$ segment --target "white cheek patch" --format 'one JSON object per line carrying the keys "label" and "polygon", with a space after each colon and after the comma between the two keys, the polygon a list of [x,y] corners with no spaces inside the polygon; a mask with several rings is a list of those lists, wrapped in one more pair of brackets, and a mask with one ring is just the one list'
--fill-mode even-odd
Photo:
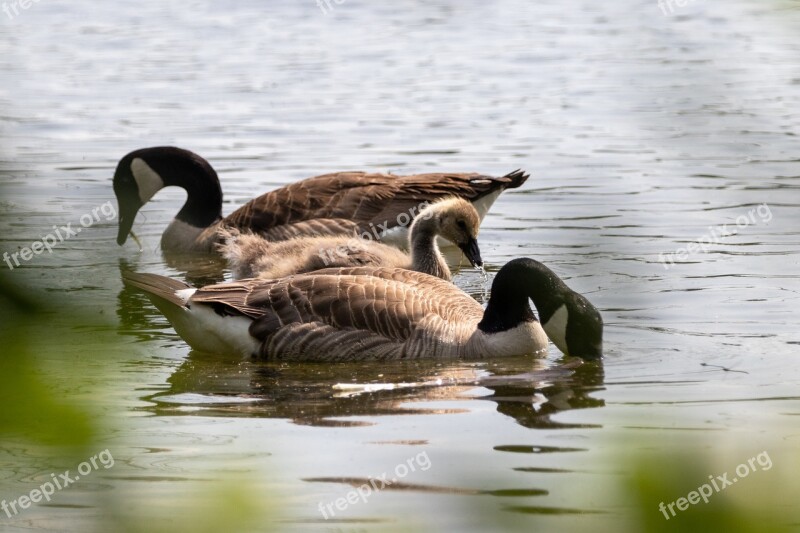
{"label": "white cheek patch", "polygon": [[165,186],[163,179],[141,158],[135,158],[131,163],[131,172],[137,184],[140,200],[143,205],[149,201],[155,194]]}
{"label": "white cheek patch", "polygon": [[543,326],[544,331],[550,339],[564,354],[568,354],[566,338],[566,333],[568,318],[568,310],[566,305],[562,305]]}

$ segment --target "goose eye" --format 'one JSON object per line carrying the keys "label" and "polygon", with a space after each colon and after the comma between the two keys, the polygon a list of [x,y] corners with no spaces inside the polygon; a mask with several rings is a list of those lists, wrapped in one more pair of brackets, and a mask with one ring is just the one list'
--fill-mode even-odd
{"label": "goose eye", "polygon": [[458,220],[457,223],[458,227],[461,229],[466,229],[466,223],[462,220]]}

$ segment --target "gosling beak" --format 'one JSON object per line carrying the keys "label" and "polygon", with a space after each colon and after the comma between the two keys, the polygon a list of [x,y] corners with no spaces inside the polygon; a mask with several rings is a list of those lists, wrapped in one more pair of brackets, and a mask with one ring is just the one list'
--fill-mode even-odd
{"label": "gosling beak", "polygon": [[477,242],[474,238],[470,238],[467,242],[463,244],[459,244],[459,247],[462,251],[473,267],[477,266],[479,267],[483,265],[483,262],[480,254],[480,250]]}

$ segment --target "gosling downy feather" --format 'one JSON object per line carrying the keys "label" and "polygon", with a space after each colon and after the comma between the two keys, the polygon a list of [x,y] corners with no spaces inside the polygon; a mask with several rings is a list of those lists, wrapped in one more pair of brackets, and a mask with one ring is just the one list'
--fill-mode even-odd
{"label": "gosling downy feather", "polygon": [[126,155],[119,162],[114,175],[114,189],[119,205],[119,226],[117,242],[121,245],[125,243],[139,209],[164,187],[177,186],[187,190],[187,201],[162,235],[162,247],[165,251],[182,252],[213,252],[218,241],[218,228],[226,227],[259,234],[271,240],[281,240],[301,236],[348,235],[365,231],[378,233],[380,238],[403,246],[408,236],[407,225],[424,205],[443,197],[454,196],[465,198],[474,205],[482,219],[498,195],[507,188],[520,187],[529,176],[520,170],[501,177],[494,177],[472,173],[436,173],[402,176],[378,173],[354,172],[340,172],[313,177],[280,188],[253,199],[226,217],[222,217],[222,192],[217,173],[205,159],[189,151],[173,147],[155,147],[137,150]]}
{"label": "gosling downy feather", "polygon": [[271,242],[256,234],[243,234],[231,229],[221,229],[223,243],[219,245],[221,253],[227,260],[236,279],[255,277],[271,279],[328,268],[367,266],[380,266],[410,269],[450,281],[451,272],[436,243],[436,237],[440,236],[460,247],[472,266],[482,265],[477,239],[481,219],[471,203],[461,198],[452,197],[438,201],[424,208],[414,220],[410,229],[410,254],[405,253],[392,246],[371,240],[371,236],[304,237],[278,242]]}
{"label": "gosling downy feather", "polygon": [[[208,352],[234,353],[277,360],[338,361],[430,358],[477,358],[544,353],[547,348],[547,337],[530,307],[529,298],[549,308],[568,307],[567,318],[551,324],[552,334],[566,340],[567,353],[591,359],[602,355],[602,319],[592,305],[575,307],[564,298],[574,298],[574,294],[549,278],[555,275],[538,262],[528,259],[510,261],[500,270],[494,280],[489,305],[485,311],[474,299],[450,283],[435,277],[409,270],[379,267],[329,269],[272,280],[254,279],[218,284],[196,289],[179,281],[152,274],[123,273],[125,283],[145,291],[185,341],[195,349]],[[556,292],[542,294],[552,288]]]}

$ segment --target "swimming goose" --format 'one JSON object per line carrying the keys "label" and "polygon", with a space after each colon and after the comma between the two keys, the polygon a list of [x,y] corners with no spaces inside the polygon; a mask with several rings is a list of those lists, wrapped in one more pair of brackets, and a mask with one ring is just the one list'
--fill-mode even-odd
{"label": "swimming goose", "polygon": [[450,281],[451,272],[436,243],[436,237],[440,235],[458,246],[473,266],[482,265],[477,239],[480,222],[479,215],[471,203],[461,198],[453,197],[438,201],[424,208],[413,221],[410,228],[410,255],[392,246],[370,240],[372,236],[368,232],[360,236],[312,237],[302,237],[280,242],[271,242],[256,234],[242,234],[234,230],[221,230],[225,241],[219,247],[237,279],[255,277],[272,279],[326,268],[362,266],[381,266],[410,269],[432,275]]}
{"label": "swimming goose", "polygon": [[407,226],[421,208],[420,204],[449,196],[463,197],[473,203],[482,219],[499,194],[507,188],[517,188],[527,180],[528,175],[519,170],[500,178],[471,173],[437,173],[402,176],[378,173],[354,172],[339,172],[306,179],[280,188],[253,199],[226,217],[222,217],[222,190],[216,173],[207,161],[195,153],[174,147],[155,147],[137,150],[126,155],[119,162],[112,181],[119,206],[119,226],[117,242],[121,245],[125,243],[139,209],[164,187],[179,186],[187,191],[187,200],[163,234],[161,244],[164,251],[185,252],[213,252],[219,239],[217,230],[223,226],[260,234],[271,240],[285,240],[296,236],[349,235],[366,231],[373,232],[383,239],[405,247],[408,237]]}
{"label": "swimming goose", "polygon": [[[381,360],[429,357],[448,358],[475,358],[544,353],[547,348],[547,333],[563,353],[593,360],[602,357],[602,317],[586,299],[569,289],[551,270],[535,260],[524,258],[510,261],[500,269],[493,282],[490,300],[485,311],[477,301],[447,281],[415,271],[382,267],[364,267],[329,269],[272,280],[254,279],[217,284],[197,289],[177,280],[153,274],[123,273],[125,283],[143,290],[171,323],[178,334],[195,350],[218,353],[232,353],[278,360],[329,361]],[[544,322],[544,331],[528,303],[531,298]]]}

